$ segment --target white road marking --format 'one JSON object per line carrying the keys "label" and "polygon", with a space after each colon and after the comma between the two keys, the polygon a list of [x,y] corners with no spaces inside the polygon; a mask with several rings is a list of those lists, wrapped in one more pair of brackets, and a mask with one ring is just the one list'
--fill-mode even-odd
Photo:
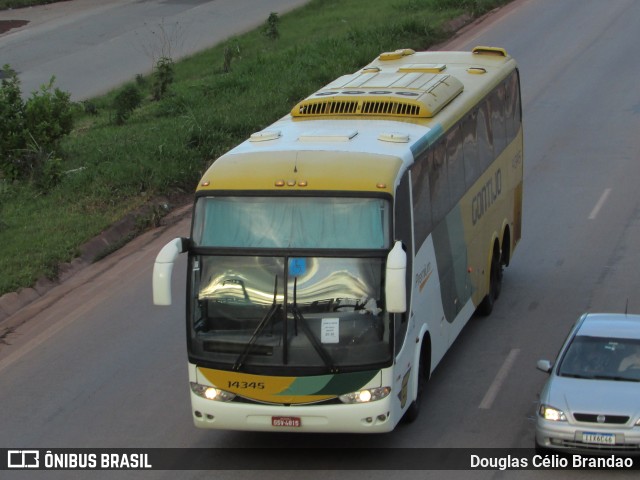
{"label": "white road marking", "polygon": [[611,191],[611,188],[606,188],[603,193],[591,212],[588,218],[592,220],[596,218],[600,210],[606,201]]}
{"label": "white road marking", "polygon": [[496,397],[516,359],[521,349],[512,349],[503,364],[486,393],[478,408],[483,409],[490,409]]}

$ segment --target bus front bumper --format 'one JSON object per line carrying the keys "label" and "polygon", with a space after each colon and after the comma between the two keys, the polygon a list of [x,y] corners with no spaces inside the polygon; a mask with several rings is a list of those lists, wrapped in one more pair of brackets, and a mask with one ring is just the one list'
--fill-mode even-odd
{"label": "bus front bumper", "polygon": [[359,404],[344,404],[289,406],[211,401],[198,396],[191,392],[192,413],[195,426],[199,428],[254,431],[305,432],[365,433],[382,433],[391,431],[397,422],[392,413],[390,396],[374,402]]}

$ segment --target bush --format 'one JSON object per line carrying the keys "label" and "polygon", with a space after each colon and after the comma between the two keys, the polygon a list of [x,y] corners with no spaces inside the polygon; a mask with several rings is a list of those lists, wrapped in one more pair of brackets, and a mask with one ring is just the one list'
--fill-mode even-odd
{"label": "bush", "polygon": [[0,118],[3,120],[0,123],[0,171],[5,176],[11,178],[15,177],[12,159],[14,152],[26,148],[26,139],[24,133],[24,104],[21,97],[20,83],[15,72],[10,69],[9,65],[5,65],[3,69],[3,77],[0,86]]}
{"label": "bush", "polygon": [[70,100],[70,94],[52,86],[56,77],[52,77],[48,85],[41,86],[40,90],[33,93],[31,98],[26,101],[24,109],[25,126],[31,137],[40,148],[53,150],[57,145],[62,137],[70,133],[73,127],[73,119],[72,104]]}
{"label": "bush", "polygon": [[229,73],[231,70],[231,64],[232,60],[240,54],[240,47],[236,44],[235,46],[229,45],[225,46],[223,54],[224,58],[222,71],[225,73]]}
{"label": "bush", "polygon": [[157,61],[154,72],[153,97],[156,100],[160,100],[164,97],[168,90],[169,85],[173,82],[174,74],[174,63],[172,59],[168,57],[162,57]]}
{"label": "bush", "polygon": [[272,12],[269,16],[263,31],[264,33],[269,39],[274,40],[278,39],[280,35],[278,27],[279,21],[278,13]]}
{"label": "bush", "polygon": [[0,116],[3,120],[0,124],[0,175],[9,180],[31,179],[41,173],[47,158],[57,158],[55,152],[61,139],[73,129],[72,103],[69,94],[53,87],[55,77],[51,78],[49,84],[41,86],[26,102],[22,100],[19,80],[15,72],[6,64],[3,69],[3,77],[0,87]]}
{"label": "bush", "polygon": [[135,109],[139,107],[142,101],[142,96],[136,85],[127,85],[122,90],[114,99],[114,107],[116,111],[116,116],[115,120],[117,125],[122,125]]}

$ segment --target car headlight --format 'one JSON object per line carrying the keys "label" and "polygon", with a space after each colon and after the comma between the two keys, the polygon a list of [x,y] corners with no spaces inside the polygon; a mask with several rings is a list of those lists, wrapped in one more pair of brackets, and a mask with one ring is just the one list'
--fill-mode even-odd
{"label": "car headlight", "polygon": [[362,403],[366,403],[379,400],[384,398],[388,396],[391,391],[391,387],[376,387],[378,388],[364,389],[359,391],[346,394],[339,396],[339,398],[342,402],[347,404]]}
{"label": "car headlight", "polygon": [[209,386],[198,384],[199,383],[190,382],[191,390],[197,395],[205,399],[225,402],[229,402],[235,398],[235,394]]}
{"label": "car headlight", "polygon": [[568,421],[564,413],[564,412],[551,406],[542,404],[539,410],[539,415],[546,420],[553,421]]}

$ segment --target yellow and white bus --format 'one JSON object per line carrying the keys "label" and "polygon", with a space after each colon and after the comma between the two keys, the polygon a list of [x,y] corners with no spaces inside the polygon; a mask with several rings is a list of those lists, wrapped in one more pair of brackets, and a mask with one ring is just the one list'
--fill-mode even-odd
{"label": "yellow and white bus", "polygon": [[261,431],[332,432],[388,432],[402,419],[415,419],[425,382],[475,310],[489,314],[500,291],[503,267],[509,264],[522,232],[523,146],[519,81],[517,64],[502,48],[477,47],[471,52],[417,52],[407,49],[384,53],[359,71],[339,78],[296,105],[290,113],[215,160],[197,187],[190,238],[175,238],[157,256],[153,276],[154,303],[160,305],[171,304],[171,272],[179,253],[188,252],[187,299],[187,340],[193,421],[197,427]]}

